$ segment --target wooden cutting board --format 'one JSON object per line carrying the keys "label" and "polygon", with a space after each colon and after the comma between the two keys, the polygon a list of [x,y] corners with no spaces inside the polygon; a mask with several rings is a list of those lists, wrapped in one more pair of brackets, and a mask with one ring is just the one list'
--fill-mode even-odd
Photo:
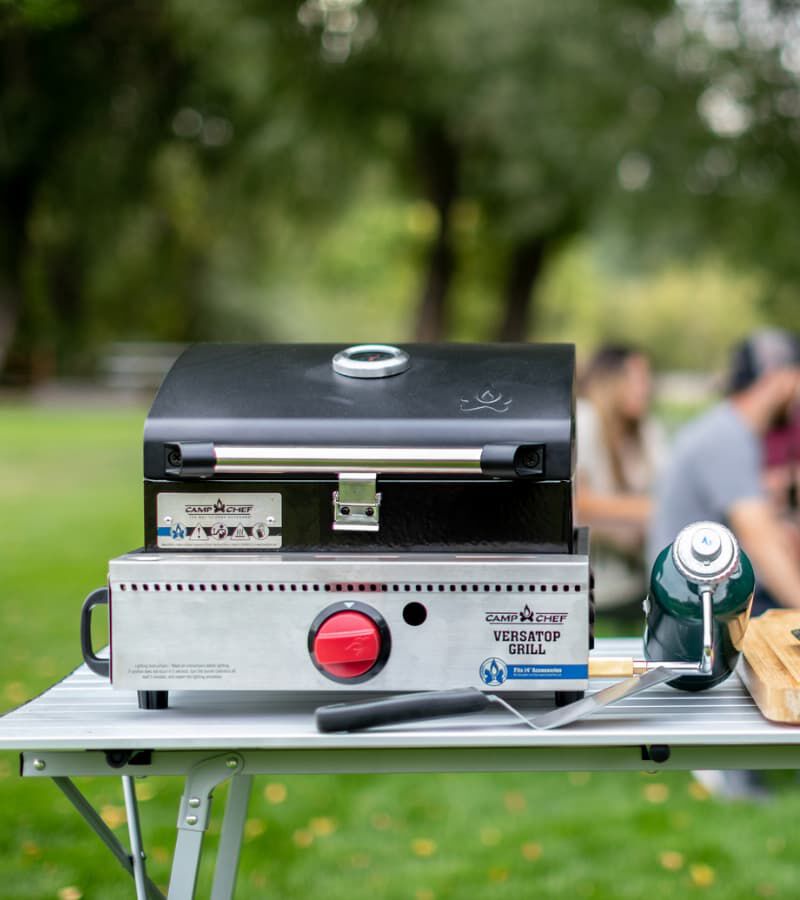
{"label": "wooden cutting board", "polygon": [[800,641],[792,633],[792,629],[800,629],[800,610],[774,609],[750,621],[745,636],[742,661],[739,667],[739,674],[766,719],[781,723],[800,724]]}

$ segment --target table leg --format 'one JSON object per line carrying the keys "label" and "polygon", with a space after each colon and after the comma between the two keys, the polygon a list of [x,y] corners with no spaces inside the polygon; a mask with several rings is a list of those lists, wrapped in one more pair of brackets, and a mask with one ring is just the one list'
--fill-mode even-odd
{"label": "table leg", "polygon": [[232,900],[236,881],[244,827],[252,785],[252,776],[244,774],[234,777],[231,781],[221,834],[211,895],[211,900]]}
{"label": "table leg", "polygon": [[[75,785],[70,778],[62,776],[56,776],[52,779],[77,811],[108,848],[128,874],[134,875],[134,867],[132,858],[89,802]],[[144,883],[148,900],[165,900],[164,895],[152,881],[144,875]]]}
{"label": "table leg", "polygon": [[[178,833],[167,900],[192,900],[195,892],[203,840],[209,822],[213,791],[222,782],[242,771],[243,759],[239,753],[229,753],[203,759],[192,767],[187,775],[177,823]],[[236,812],[241,804],[241,797],[237,789]]]}
{"label": "table leg", "polygon": [[131,859],[137,900],[147,900],[146,886],[145,855],[143,848],[134,780],[132,776],[124,775],[122,781],[131,850]]}
{"label": "table leg", "polygon": [[192,831],[179,829],[173,861],[168,893],[168,900],[190,900],[194,897],[201,854],[204,831]]}

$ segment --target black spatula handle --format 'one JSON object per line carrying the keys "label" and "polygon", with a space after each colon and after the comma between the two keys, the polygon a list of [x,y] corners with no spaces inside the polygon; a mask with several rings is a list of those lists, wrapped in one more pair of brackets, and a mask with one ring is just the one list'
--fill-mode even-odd
{"label": "black spatula handle", "polygon": [[486,709],[491,703],[491,698],[474,687],[454,690],[417,693],[352,703],[337,704],[318,708],[316,712],[317,729],[322,732],[354,731],[379,726],[433,718],[468,714]]}

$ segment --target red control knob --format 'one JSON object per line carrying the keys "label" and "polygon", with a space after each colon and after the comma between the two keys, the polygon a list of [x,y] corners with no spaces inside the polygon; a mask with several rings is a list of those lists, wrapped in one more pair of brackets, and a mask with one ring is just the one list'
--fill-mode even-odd
{"label": "red control knob", "polygon": [[312,652],[319,667],[327,673],[337,678],[356,678],[368,672],[376,664],[381,652],[381,635],[378,625],[368,616],[360,612],[352,611],[338,611],[329,616],[319,627],[313,639]]}

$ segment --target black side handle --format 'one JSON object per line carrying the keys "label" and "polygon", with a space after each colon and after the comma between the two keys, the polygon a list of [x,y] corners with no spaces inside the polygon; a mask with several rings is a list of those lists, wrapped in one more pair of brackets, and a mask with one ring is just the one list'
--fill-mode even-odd
{"label": "black side handle", "polygon": [[417,693],[360,702],[338,704],[317,708],[316,713],[316,725],[320,732],[354,731],[384,725],[434,718],[467,714],[483,710],[490,706],[491,699],[475,687],[455,690]]}
{"label": "black side handle", "polygon": [[541,444],[488,444],[483,447],[480,459],[482,473],[493,477],[512,478],[540,478],[544,475],[545,467],[545,446]]}
{"label": "black side handle", "polygon": [[204,478],[213,477],[215,470],[215,461],[214,444],[207,442],[178,442],[165,444],[165,473],[167,477],[184,478]]}
{"label": "black side handle", "polygon": [[89,594],[85,600],[81,611],[80,634],[83,658],[88,668],[96,674],[106,678],[110,677],[110,660],[99,658],[93,651],[91,635],[92,610],[97,606],[108,605],[109,599],[108,587],[104,587],[95,590]]}

